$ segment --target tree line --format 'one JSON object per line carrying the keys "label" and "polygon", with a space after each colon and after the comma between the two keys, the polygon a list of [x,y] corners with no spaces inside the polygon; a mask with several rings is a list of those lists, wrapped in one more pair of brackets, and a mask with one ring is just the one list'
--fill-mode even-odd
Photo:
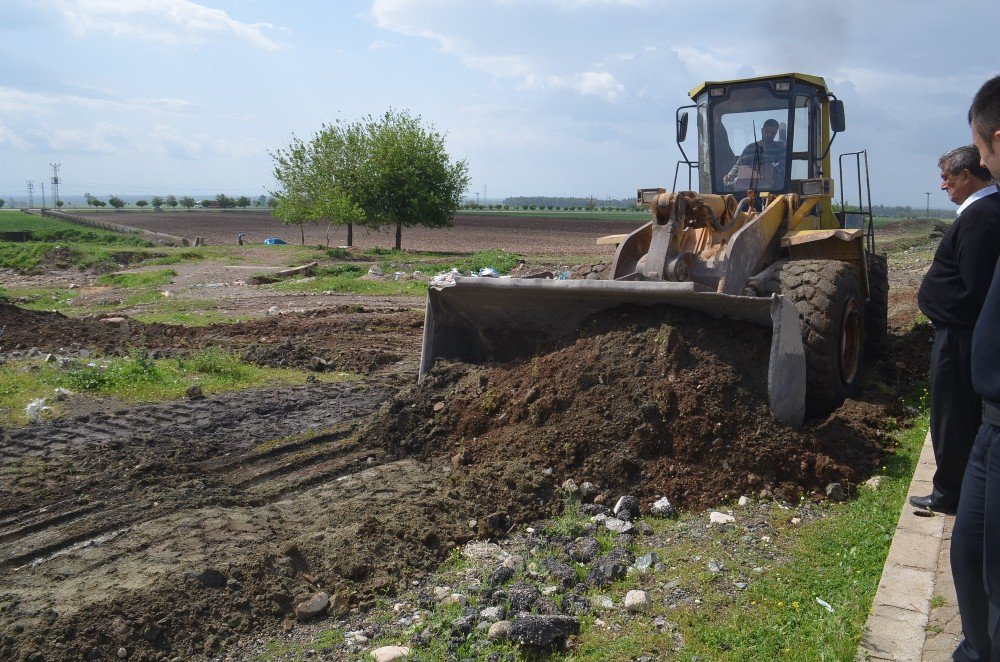
{"label": "tree line", "polygon": [[[233,197],[220,193],[212,199],[204,199],[197,201],[193,196],[184,196],[179,198],[172,194],[165,196],[152,196],[150,200],[140,199],[135,201],[135,206],[142,209],[150,205],[156,211],[161,211],[164,206],[169,207],[174,210],[179,206],[185,208],[189,211],[196,206],[225,209],[238,207],[244,210],[250,206],[259,207],[272,207],[275,199],[262,196],[255,199],[245,196]],[[89,193],[85,193],[86,204],[98,208],[111,206],[118,212],[129,204],[117,195],[112,195],[105,201]]]}
{"label": "tree line", "polygon": [[468,184],[467,163],[463,160],[452,162],[445,149],[443,136],[407,111],[389,110],[379,118],[368,116],[358,121],[326,124],[308,141],[293,136],[292,144],[271,154],[278,189],[271,192],[275,200],[274,215],[289,224],[298,225],[304,245],[304,223],[324,221],[329,225],[347,225],[347,246],[353,245],[353,227],[357,225],[370,229],[395,228],[395,248],[401,249],[402,228],[415,226],[436,227],[450,226]]}

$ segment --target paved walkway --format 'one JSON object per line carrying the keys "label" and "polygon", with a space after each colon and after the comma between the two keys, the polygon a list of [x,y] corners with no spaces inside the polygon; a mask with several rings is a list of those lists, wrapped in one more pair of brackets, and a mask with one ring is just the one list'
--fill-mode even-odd
{"label": "paved walkway", "polygon": [[929,435],[925,442],[889,552],[873,605],[856,659],[938,662],[949,660],[962,635],[950,565],[950,541],[954,517],[919,511],[908,504],[909,496],[930,494],[932,487],[931,480],[936,467]]}

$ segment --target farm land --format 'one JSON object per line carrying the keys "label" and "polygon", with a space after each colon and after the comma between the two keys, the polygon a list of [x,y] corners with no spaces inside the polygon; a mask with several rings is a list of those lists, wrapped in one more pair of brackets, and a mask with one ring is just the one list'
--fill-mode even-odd
{"label": "farm land", "polygon": [[[405,645],[422,659],[647,659],[821,657],[849,660],[857,646],[926,425],[922,398],[931,334],[915,307],[915,293],[941,230],[931,221],[881,222],[875,240],[889,254],[891,353],[870,362],[863,392],[828,417],[791,432],[770,421],[761,387],[768,337],[694,316],[624,311],[622,317],[595,319],[590,332],[520,364],[492,366],[441,365],[416,386],[425,293],[430,276],[447,270],[584,275],[613,257],[595,238],[629,231],[645,221],[466,214],[451,229],[404,228],[403,251],[388,251],[393,235],[354,231],[354,247],[344,249],[345,228],[305,225],[306,239],[263,212],[99,213],[115,223],[187,237],[204,237],[206,246],[174,247],[16,212],[0,212],[0,231],[30,230],[32,242],[0,242],[0,458],[0,655],[5,659],[359,659],[380,646]],[[493,624],[527,611],[567,629],[569,649],[536,648],[493,633]],[[600,518],[625,495],[635,497],[635,524],[625,532],[606,531]],[[626,608],[626,593],[645,589],[652,604]],[[650,514],[663,496],[679,510],[672,518]],[[709,510],[729,513],[734,523],[709,527]],[[315,261],[309,273],[275,275]],[[836,608],[834,617],[815,601],[817,595]],[[263,246],[266,237],[281,237],[287,245]]]}

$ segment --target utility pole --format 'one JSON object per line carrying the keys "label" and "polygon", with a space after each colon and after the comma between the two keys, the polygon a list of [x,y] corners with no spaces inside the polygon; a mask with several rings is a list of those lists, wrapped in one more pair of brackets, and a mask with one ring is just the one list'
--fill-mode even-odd
{"label": "utility pole", "polygon": [[27,181],[28,205],[29,209],[33,207],[33,199],[34,183],[32,179]]}
{"label": "utility pole", "polygon": [[53,173],[51,180],[54,201],[53,205],[57,208],[59,207],[59,184],[60,182],[58,172],[61,164],[55,163],[50,163]]}
{"label": "utility pole", "polygon": [[931,193],[932,192],[925,192],[927,202],[926,211],[926,218],[930,219],[929,208],[929,201]]}
{"label": "utility pole", "polygon": [[484,203],[488,202],[487,193],[487,187],[484,183],[483,188],[483,199]]}
{"label": "utility pole", "polygon": [[42,197],[42,208],[44,211],[46,204],[45,191],[44,182],[40,182],[41,191]]}
{"label": "utility pole", "polygon": [[479,206],[480,202],[480,196],[479,192],[476,192],[477,202],[477,207]]}

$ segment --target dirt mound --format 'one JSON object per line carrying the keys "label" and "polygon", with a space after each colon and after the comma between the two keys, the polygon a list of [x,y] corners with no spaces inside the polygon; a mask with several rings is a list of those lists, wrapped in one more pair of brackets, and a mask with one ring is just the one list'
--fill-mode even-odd
{"label": "dirt mound", "polygon": [[568,478],[593,481],[611,498],[624,493],[636,495],[645,506],[663,495],[685,508],[702,508],[742,494],[769,489],[789,501],[804,493],[818,498],[830,482],[854,484],[870,476],[887,449],[882,423],[885,413],[879,405],[850,401],[826,420],[812,422],[797,432],[772,421],[767,403],[766,376],[770,331],[687,311],[665,312],[628,307],[598,315],[574,340],[555,350],[514,365],[465,369],[459,365],[437,369],[427,388],[400,395],[379,424],[386,447],[435,454],[456,454],[469,471],[486,474],[481,493],[506,492],[483,468],[500,466],[514,458],[526,458],[539,470],[551,468],[553,486]]}
{"label": "dirt mound", "polygon": [[418,354],[423,319],[420,313],[406,308],[371,310],[357,306],[336,306],[317,311],[281,314],[239,323],[220,323],[197,327],[163,324],[144,324],[133,319],[120,326],[112,326],[94,318],[70,318],[58,313],[26,310],[10,304],[0,303],[0,327],[6,327],[0,338],[0,347],[18,349],[32,347],[57,353],[62,348],[89,348],[106,355],[125,355],[134,348],[159,350],[166,355],[209,347],[218,347],[243,354],[244,359],[267,366],[349,371],[367,374]]}

